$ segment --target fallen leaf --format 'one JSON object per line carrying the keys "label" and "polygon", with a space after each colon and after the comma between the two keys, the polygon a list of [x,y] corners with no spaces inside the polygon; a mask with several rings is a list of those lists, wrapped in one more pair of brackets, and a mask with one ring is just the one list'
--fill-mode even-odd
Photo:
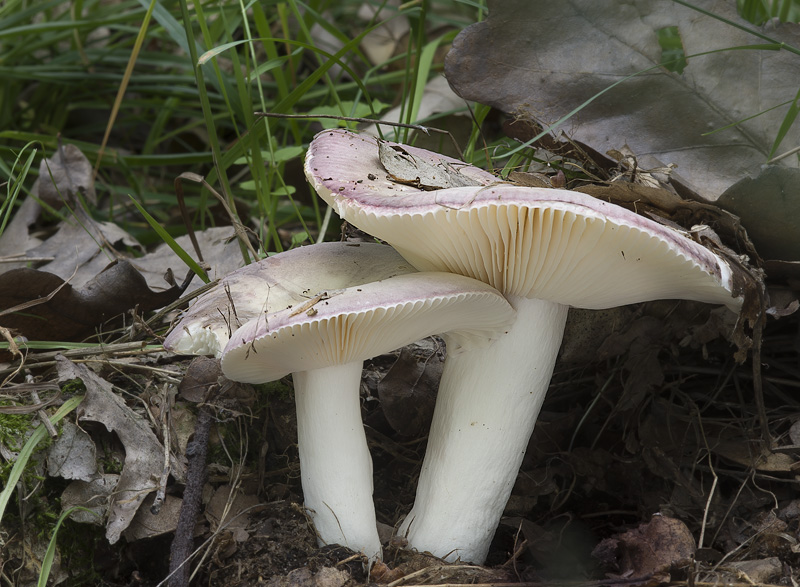
{"label": "fallen leaf", "polygon": [[26,252],[41,244],[41,240],[30,233],[30,228],[37,220],[41,211],[41,206],[35,199],[29,197],[24,200],[0,236],[0,257],[8,261],[14,258],[22,258],[17,262],[3,262],[0,266],[0,273],[13,269],[27,266],[30,261],[26,257]]}
{"label": "fallen leaf", "polygon": [[456,165],[443,159],[435,163],[430,162],[414,154],[400,145],[393,144],[379,139],[378,148],[380,161],[386,170],[390,179],[396,182],[413,186],[426,191],[456,187],[477,186],[481,183],[459,172]]}
{"label": "fallen leaf", "polygon": [[56,275],[35,269],[21,268],[5,273],[0,281],[0,322],[4,327],[18,331],[31,340],[53,340],[66,341],[79,339],[94,332],[95,328],[108,320],[137,306],[142,311],[153,310],[164,306],[179,298],[184,286],[174,285],[166,290],[158,292],[149,289],[142,276],[125,260],[110,265],[79,290]]}
{"label": "fallen leaf", "polygon": [[66,511],[76,506],[92,510],[88,512],[79,509],[72,512],[69,518],[79,523],[87,523],[101,526],[105,524],[109,506],[109,500],[119,481],[119,475],[113,474],[103,474],[91,481],[77,480],[72,482],[64,490],[60,498],[62,511]]}
{"label": "fallen leaf", "polygon": [[[125,459],[122,471],[109,503],[108,518],[105,535],[111,544],[116,543],[149,493],[155,491],[164,466],[164,449],[147,422],[130,409],[113,391],[113,386],[84,365],[75,364],[63,357],[57,355],[56,362],[60,381],[80,379],[86,387],[85,397],[77,409],[79,421],[99,422],[110,432],[115,433],[125,449]],[[176,459],[170,457],[170,471],[181,482],[185,476],[185,469]]]}
{"label": "fallen leaf", "polygon": [[[220,278],[245,265],[238,242],[234,237],[234,230],[230,227],[212,227],[195,234],[205,264],[209,266],[207,273],[212,280]],[[153,251],[141,257],[129,260],[142,275],[150,288],[157,289],[164,286],[163,276],[170,269],[176,274],[183,274],[187,269],[184,263],[167,244],[161,244]],[[195,253],[189,236],[185,235],[175,239],[178,245],[195,258]],[[189,285],[184,293],[188,293],[204,285],[200,279],[194,279]]]}
{"label": "fallen leaf", "polygon": [[[642,1],[636,2],[581,0],[567,2],[488,1],[488,19],[467,28],[456,37],[445,64],[445,75],[458,95],[544,125],[550,125],[617,81],[622,83],[597,98],[561,126],[563,131],[573,140],[603,153],[628,144],[644,169],[677,164],[678,181],[711,200],[748,174],[757,175],[771,148],[789,106],[764,110],[795,99],[800,62],[790,51],[716,51],[728,47],[751,45],[760,41],[745,30],[756,28],[739,18],[735,4],[700,0],[694,4],[746,28],[742,30],[689,8],[669,2]],[[680,75],[657,65],[663,60],[658,38],[659,29],[674,26],[678,29],[689,63]],[[795,47],[800,45],[800,28],[790,24],[774,24],[767,36]],[[788,148],[800,143],[800,124],[792,125],[782,142]],[[762,112],[751,119],[715,134],[706,134]],[[780,164],[797,167],[797,159],[785,158]],[[622,82],[627,75],[648,71]]]}
{"label": "fallen leaf", "polygon": [[150,494],[139,509],[130,524],[125,530],[123,534],[128,542],[160,535],[174,531],[177,526],[182,500],[172,495],[167,495],[156,516],[150,511],[155,496]]}
{"label": "fallen leaf", "polygon": [[198,356],[193,359],[189,366],[185,375],[178,386],[178,392],[182,398],[188,401],[196,403],[202,402],[207,397],[210,387],[217,384],[218,379],[222,375],[220,363],[219,359],[203,356]]}
{"label": "fallen leaf", "polygon": [[797,465],[797,459],[788,454],[769,451],[768,448],[759,446],[744,439],[728,439],[714,443],[710,447],[712,452],[747,468],[751,467],[758,471],[777,473],[793,473]]}
{"label": "fallen leaf", "polygon": [[50,262],[38,266],[39,270],[56,275],[64,279],[69,279],[74,287],[79,287],[90,281],[111,262],[120,257],[116,249],[141,249],[141,245],[126,232],[111,222],[97,222],[78,210],[77,217],[72,217],[62,223],[57,232],[40,245],[26,251],[26,256],[34,258],[54,258]]}
{"label": "fallen leaf", "polygon": [[77,146],[71,144],[59,145],[53,156],[42,160],[39,169],[39,178],[34,188],[39,198],[55,208],[59,208],[66,202],[71,204],[76,202],[79,193],[92,204],[96,204],[96,195],[92,176],[93,172],[91,163]]}
{"label": "fallen leaf", "polygon": [[374,65],[384,64],[394,55],[402,39],[410,30],[410,24],[406,15],[398,13],[397,9],[400,4],[399,0],[390,0],[381,4],[379,9],[367,2],[363,3],[358,10],[358,18],[371,23],[385,21],[365,35],[361,43],[361,47],[370,62]]}
{"label": "fallen leaf", "polygon": [[89,481],[97,477],[97,457],[96,446],[87,433],[70,421],[64,420],[59,436],[48,449],[47,454],[48,476],[59,476],[65,479],[73,479]]}
{"label": "fallen leaf", "polygon": [[[592,556],[600,560],[611,572],[606,575],[611,578],[624,579],[626,585],[636,584],[631,581],[636,578],[642,578],[643,582],[637,584],[657,585],[663,575],[669,581],[669,571],[674,568],[687,565],[691,561],[696,548],[695,540],[683,521],[656,514],[650,521],[636,528],[601,541],[592,552]],[[648,582],[652,579],[657,582]]]}
{"label": "fallen leaf", "polygon": [[731,583],[735,582],[738,579],[744,574],[748,583],[755,584],[765,584],[778,577],[784,568],[779,557],[770,557],[763,559],[731,562],[726,564],[722,569],[723,571],[728,568],[734,571]]}
{"label": "fallen leaf", "polygon": [[256,507],[261,503],[257,496],[243,493],[239,490],[235,490],[229,485],[222,485],[217,488],[206,507],[205,514],[206,519],[210,522],[212,531],[224,526],[224,530],[231,531],[238,529],[244,530],[248,527],[251,513],[257,511]]}
{"label": "fallen leaf", "polygon": [[275,576],[266,582],[267,587],[342,587],[347,583],[350,578],[349,573],[343,569],[338,569],[331,567],[324,567],[314,573],[307,567],[303,567],[289,572],[286,576]]}

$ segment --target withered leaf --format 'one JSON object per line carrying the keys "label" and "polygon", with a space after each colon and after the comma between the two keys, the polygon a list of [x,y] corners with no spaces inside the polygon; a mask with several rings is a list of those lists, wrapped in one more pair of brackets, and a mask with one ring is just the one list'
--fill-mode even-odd
{"label": "withered leaf", "polygon": [[[113,390],[112,384],[101,378],[84,365],[79,365],[59,356],[56,360],[60,380],[81,379],[86,387],[86,394],[78,409],[78,420],[101,423],[108,431],[116,434],[125,449],[125,461],[119,479],[109,503],[106,537],[112,545],[119,540],[121,534],[128,526],[147,495],[155,490],[164,465],[164,449],[147,422],[131,410]],[[185,468],[175,459],[170,458],[170,470],[174,477],[180,480],[185,478]]]}
{"label": "withered leaf", "polygon": [[625,584],[630,586],[632,578],[644,578],[641,584],[659,584],[647,582],[652,578],[666,574],[664,578],[669,581],[668,572],[673,568],[688,564],[697,548],[692,534],[682,521],[657,514],[650,521],[624,533],[602,540],[593,551],[592,555],[597,558],[611,571],[608,576],[614,578],[626,577]]}
{"label": "withered leaf", "polygon": [[717,203],[722,207],[740,217],[763,258],[787,261],[800,261],[800,195],[800,170],[783,168],[776,166],[765,166],[756,178],[747,177],[733,185],[721,195]]}
{"label": "withered leaf", "polygon": [[48,475],[62,477],[66,479],[74,479],[86,481],[91,481],[98,477],[96,446],[87,433],[70,421],[64,421],[59,436],[48,449],[47,455]]}
{"label": "withered leaf", "polygon": [[393,145],[379,140],[378,144],[380,161],[386,170],[391,180],[427,191],[456,187],[476,186],[482,184],[460,173],[456,167],[448,162],[443,160],[435,164],[430,163],[412,154],[398,145]]}
{"label": "withered leaf", "polygon": [[768,448],[749,443],[742,439],[728,439],[714,443],[711,447],[712,452],[747,468],[751,467],[758,471],[774,473],[791,473],[797,468],[797,459],[789,454],[770,451]]}
{"label": "withered leaf", "polygon": [[96,203],[96,197],[94,185],[92,178],[92,165],[79,148],[71,144],[59,146],[52,158],[43,159],[40,164],[39,172],[40,176],[37,185],[39,198],[58,209],[65,202],[74,202],[78,193],[82,194],[91,203]]}
{"label": "withered leaf", "polygon": [[160,535],[174,531],[177,525],[182,502],[180,498],[168,494],[157,515],[151,513],[151,506],[154,500],[154,494],[150,494],[139,509],[128,527],[124,530],[124,537],[128,542]]}
{"label": "withered leaf", "polygon": [[205,356],[198,356],[193,360],[188,369],[178,388],[178,392],[183,399],[195,403],[203,401],[208,395],[210,388],[216,385],[221,373],[220,360]]}
{"label": "withered leaf", "polygon": [[554,187],[548,177],[541,173],[529,172],[511,171],[508,176],[508,180],[522,186],[540,188],[550,188]]}
{"label": "withered leaf", "polygon": [[[111,264],[81,288],[74,288],[58,276],[39,270],[27,268],[15,269],[4,274],[0,286],[0,322],[4,327],[18,331],[30,340],[55,340],[66,341],[79,339],[107,320],[138,306],[141,311],[148,311],[165,306],[179,297],[186,285],[174,285],[161,292],[151,290],[139,272],[127,261],[119,261]],[[34,305],[30,303],[49,297],[55,291],[49,300]]]}
{"label": "withered leaf", "polygon": [[[676,163],[679,181],[711,200],[748,173],[757,173],[765,161],[786,114],[785,107],[763,113],[764,105],[792,102],[798,88],[774,80],[797,79],[800,63],[787,51],[724,51],[729,47],[752,45],[751,25],[738,16],[735,3],[700,1],[692,3],[738,25],[741,29],[671,2],[636,2],[580,0],[569,2],[488,1],[488,19],[465,29],[455,38],[445,63],[445,74],[453,89],[465,99],[475,100],[524,119],[550,125],[596,96],[561,127],[570,138],[603,153],[627,143],[634,153],[651,155],[640,157],[639,165],[646,169]],[[693,55],[680,75],[659,66],[663,59],[657,30],[670,26],[677,27],[686,56]],[[769,38],[797,47],[800,31],[795,24],[774,24],[769,30]],[[793,124],[784,137],[780,150],[787,150],[798,143],[800,125]],[[797,168],[796,160],[788,157],[779,164]]]}

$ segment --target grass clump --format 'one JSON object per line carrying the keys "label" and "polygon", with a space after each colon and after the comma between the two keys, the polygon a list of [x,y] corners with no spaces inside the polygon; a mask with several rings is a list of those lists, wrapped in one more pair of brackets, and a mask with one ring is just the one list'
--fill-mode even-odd
{"label": "grass clump", "polygon": [[[172,236],[186,231],[176,214],[173,181],[180,172],[200,173],[225,200],[231,215],[223,212],[206,187],[186,184],[186,197],[195,229],[241,220],[259,246],[259,255],[321,239],[322,211],[306,189],[299,172],[305,147],[320,125],[311,120],[281,120],[258,116],[256,112],[333,114],[374,118],[390,106],[403,104],[403,120],[413,120],[425,82],[441,70],[441,58],[434,50],[475,18],[476,8],[456,2],[420,2],[354,18],[361,2],[188,3],[184,0],[146,3],[54,0],[40,3],[12,2],[0,9],[0,127],[0,145],[4,160],[33,140],[41,146],[33,161],[55,149],[58,135],[80,147],[95,166],[99,203],[97,211],[122,225],[145,244],[153,241],[151,230],[134,204],[138,203]],[[408,20],[409,31],[393,55],[378,63],[369,60],[360,46],[363,40],[386,21]],[[19,203],[6,196],[0,219]],[[437,27],[447,26],[448,33],[439,34]]]}

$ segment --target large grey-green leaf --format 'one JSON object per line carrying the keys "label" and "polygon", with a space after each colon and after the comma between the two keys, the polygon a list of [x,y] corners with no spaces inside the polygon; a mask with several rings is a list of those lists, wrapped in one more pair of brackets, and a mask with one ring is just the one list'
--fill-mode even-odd
{"label": "large grey-green leaf", "polygon": [[766,166],[760,175],[754,178],[747,177],[733,185],[717,200],[719,205],[742,218],[749,235],[761,256],[766,259],[777,259],[787,261],[800,261],[800,180],[800,170]]}
{"label": "large grey-green leaf", "polygon": [[[687,56],[736,46],[764,44],[765,40],[669,0],[576,0],[557,2],[546,0],[489,0],[489,20],[468,27],[457,37],[446,63],[446,75],[457,94],[545,124],[553,123],[602,90],[625,77],[657,65],[662,59],[656,31],[664,27],[677,26]],[[728,186],[749,175],[756,176],[767,157],[788,108],[788,104],[719,133],[702,135],[795,98],[800,78],[800,56],[787,51],[737,50],[692,57],[681,75],[659,68],[627,80],[598,98],[560,127],[568,136],[601,152],[629,145],[643,168],[675,163],[681,179],[705,198],[716,199]],[[760,29],[739,19],[732,1],[697,0],[696,5],[795,47],[800,46],[800,26],[778,25],[771,23]],[[794,124],[784,139],[781,151],[800,144],[800,125]],[[782,159],[781,165],[797,167],[797,156]]]}

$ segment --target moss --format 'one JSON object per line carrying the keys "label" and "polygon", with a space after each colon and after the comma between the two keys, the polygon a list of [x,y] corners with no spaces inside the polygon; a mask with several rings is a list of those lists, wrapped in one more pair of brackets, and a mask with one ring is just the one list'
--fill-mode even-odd
{"label": "moss", "polygon": [[[34,414],[0,414],[0,442],[12,451],[19,451],[26,440],[27,434],[33,427]],[[7,402],[0,402],[0,407],[16,405],[6,401]]]}

